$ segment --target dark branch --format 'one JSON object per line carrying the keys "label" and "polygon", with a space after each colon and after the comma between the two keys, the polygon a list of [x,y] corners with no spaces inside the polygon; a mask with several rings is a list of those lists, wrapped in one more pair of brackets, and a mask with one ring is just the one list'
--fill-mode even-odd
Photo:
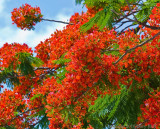
{"label": "dark branch", "polygon": [[160,27],[152,26],[150,26],[144,23],[138,22],[139,24],[146,27],[147,28],[149,28],[155,30],[160,30]]}
{"label": "dark branch", "polygon": [[35,66],[34,71],[39,70],[47,70],[52,68],[46,67],[36,67]]}
{"label": "dark branch", "polygon": [[131,52],[131,51],[136,49],[137,48],[142,46],[149,42],[159,35],[160,35],[160,32],[158,32],[158,33],[153,36],[153,37],[149,39],[134,47],[126,50],[126,51],[115,63],[114,61],[114,65],[118,63],[126,54],[127,56],[127,53]]}
{"label": "dark branch", "polygon": [[141,126],[145,124],[147,121],[148,123],[148,119],[146,119],[146,120],[135,127],[135,129],[141,128]]}
{"label": "dark branch", "polygon": [[126,15],[121,15],[114,10],[111,10],[112,12],[122,17],[116,21],[115,22],[117,23],[121,21],[131,15],[140,11],[140,10],[132,12]]}
{"label": "dark branch", "polygon": [[[127,3],[130,11],[132,12],[132,10],[128,1],[129,0],[126,0]],[[138,21],[135,15],[133,14],[135,13],[132,14],[135,20]]]}
{"label": "dark branch", "polygon": [[[121,18],[116,21],[117,23],[120,22],[121,20],[123,20],[123,19],[128,19],[130,22],[137,22],[137,24],[141,25],[147,28],[149,28],[154,30],[160,30],[160,27],[156,27],[156,26],[150,26],[146,24],[146,22],[143,23],[137,20],[137,19],[134,14],[137,13],[138,11],[136,11],[129,13],[128,15],[121,15],[114,10],[111,10],[112,12],[115,13],[116,15],[119,15],[119,16],[123,17]],[[132,19],[131,18],[128,18],[128,16],[133,15],[134,16],[135,20]],[[140,10],[139,11],[140,11]]]}
{"label": "dark branch", "polygon": [[47,115],[43,116],[40,120],[35,123],[31,125],[29,125],[29,129],[32,129],[37,125],[44,121],[45,118],[46,120],[47,116],[45,116]]}
{"label": "dark branch", "polygon": [[89,91],[93,86],[90,88],[88,87],[86,91],[84,91],[81,95],[76,98],[75,99],[75,103],[77,101]]}
{"label": "dark branch", "polygon": [[41,107],[37,107],[33,109],[26,110],[26,111],[21,113],[17,115],[4,125],[0,125],[0,127],[4,127],[8,125],[6,124],[11,122],[20,116],[31,111],[43,108],[43,106],[39,106]]}
{"label": "dark branch", "polygon": [[117,28],[114,29],[117,29],[124,25],[125,23],[132,22],[130,21],[124,21],[122,22],[121,23]]}
{"label": "dark branch", "polygon": [[75,24],[67,22],[55,20],[45,19],[42,18],[41,20],[45,21],[49,21],[54,22],[66,24],[74,25]]}
{"label": "dark branch", "polygon": [[125,28],[121,30],[120,35],[122,33],[128,28],[132,26],[136,26],[132,24],[125,27]]}
{"label": "dark branch", "polygon": [[134,30],[134,34],[138,33],[140,29],[139,25],[138,27],[134,28],[133,32]]}

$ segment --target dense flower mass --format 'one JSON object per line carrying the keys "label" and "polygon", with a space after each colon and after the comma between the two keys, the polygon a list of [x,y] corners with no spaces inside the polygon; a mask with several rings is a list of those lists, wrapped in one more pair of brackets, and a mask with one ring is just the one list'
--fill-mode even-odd
{"label": "dense flower mass", "polygon": [[22,124],[22,123],[21,119],[16,119],[16,117],[14,121],[9,121],[14,118],[16,113],[17,113],[17,107],[23,105],[22,98],[22,96],[18,93],[16,91],[12,91],[6,90],[2,93],[4,94],[0,94],[0,117],[1,115],[0,120],[0,126],[7,122],[10,125],[14,123],[15,125],[15,122],[17,126],[15,127],[19,128],[18,126]]}
{"label": "dense flower mass", "polygon": [[[11,90],[4,90],[0,95],[0,127],[11,126],[20,129],[36,127],[41,124],[41,126],[47,125],[51,129],[92,129],[103,128],[107,126],[106,122],[112,125],[118,118],[114,117],[112,122],[109,121],[113,115],[120,115],[116,111],[121,106],[130,105],[130,101],[126,103],[126,99],[135,97],[135,100],[131,100],[131,104],[135,102],[135,105],[131,107],[131,116],[133,115],[133,111],[137,111],[136,118],[134,124],[147,125],[158,128],[160,127],[160,94],[159,90],[160,82],[160,34],[159,30],[145,27],[138,26],[141,33],[137,33],[133,30],[129,29],[119,33],[114,29],[104,28],[100,31],[96,24],[92,26],[90,30],[83,32],[80,27],[95,16],[97,12],[102,11],[107,4],[102,4],[97,7],[93,6],[87,6],[88,11],[82,14],[76,13],[70,18],[70,22],[74,25],[69,24],[62,30],[57,30],[47,39],[36,46],[34,52],[25,44],[14,43],[10,44],[6,43],[0,50],[0,84],[0,88],[4,88],[3,84],[9,82],[13,86]],[[42,16],[39,7],[34,8],[27,4],[26,4],[12,12],[12,19],[15,24],[22,29],[32,29],[35,24],[41,21]],[[159,3],[153,9],[148,21],[151,26],[159,27]],[[125,12],[136,7],[129,7],[125,3],[121,10]],[[99,109],[94,108],[91,110],[90,108],[96,104],[102,108],[99,114]],[[127,121],[116,124],[126,124]],[[138,104],[142,106],[134,109]],[[140,104],[138,100],[142,100]],[[97,101],[101,102],[98,105]],[[128,110],[123,110],[128,113]],[[139,90],[143,92],[138,93]],[[149,91],[156,91],[152,93]],[[109,105],[106,109],[107,104]]]}
{"label": "dense flower mass", "polygon": [[160,126],[160,92],[158,91],[156,91],[152,93],[153,94],[149,96],[151,97],[145,101],[143,105],[141,105],[142,115],[142,116],[138,118],[142,121],[146,121],[145,125],[150,125],[153,127],[151,128],[156,128],[158,129]]}
{"label": "dense flower mass", "polygon": [[0,48],[0,63],[1,61],[0,66],[2,68],[6,68],[10,66],[11,63],[14,67],[15,65],[18,61],[17,53],[22,53],[26,52],[32,54],[32,52],[33,52],[31,48],[29,48],[27,44],[12,43],[12,44],[5,43],[3,46],[3,47]]}
{"label": "dense flower mass", "polygon": [[35,26],[37,22],[40,22],[42,17],[41,11],[39,7],[32,7],[28,4],[24,4],[26,5],[23,5],[19,8],[14,8],[12,12],[11,11],[12,16],[11,17],[14,25],[15,23],[17,26],[18,27],[25,30],[28,29],[28,30],[33,29],[33,26]]}
{"label": "dense flower mass", "polygon": [[150,22],[151,25],[159,27],[160,25],[160,15],[156,15],[160,13],[160,3],[157,3],[156,7],[153,8],[152,13],[150,16],[150,17],[152,20]]}

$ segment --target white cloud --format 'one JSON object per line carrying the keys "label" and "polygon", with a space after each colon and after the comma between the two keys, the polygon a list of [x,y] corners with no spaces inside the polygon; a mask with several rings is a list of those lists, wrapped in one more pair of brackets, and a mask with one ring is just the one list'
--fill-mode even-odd
{"label": "white cloud", "polygon": [[[44,20],[44,22],[38,24],[44,24],[44,30],[40,28],[39,29],[38,27],[39,31],[35,30],[36,31],[25,31],[21,30],[18,28],[15,29],[13,26],[6,26],[2,28],[1,27],[0,34],[0,48],[4,43],[8,42],[9,43],[17,42],[18,43],[27,43],[30,47],[34,47],[39,43],[41,42],[39,41],[43,41],[47,38],[51,36],[50,35],[57,29],[59,30],[60,29],[64,29],[62,28],[66,25],[61,23],[56,23],[54,22],[50,24],[47,24]],[[71,17],[63,14],[58,14],[55,18],[57,19],[55,20],[67,21]]]}
{"label": "white cloud", "polygon": [[6,3],[10,1],[11,0],[0,0],[0,12],[1,16],[0,14],[1,17],[6,15],[5,9],[6,7]]}
{"label": "white cloud", "polygon": [[4,8],[4,4],[5,0],[0,0],[0,13],[2,13]]}
{"label": "white cloud", "polygon": [[[3,44],[7,42],[7,43],[11,43],[15,42],[20,43],[24,43],[28,44],[29,47],[33,47],[37,46],[40,42],[40,41],[44,41],[46,38],[50,37],[51,34],[57,29],[64,29],[62,28],[66,25],[65,24],[52,22],[53,23],[50,23],[46,21],[40,23],[36,26],[34,27],[37,28],[33,31],[24,31],[20,29],[15,27],[17,25],[12,25],[11,19],[10,16],[11,14],[5,11],[6,5],[5,7],[6,2],[11,1],[9,0],[0,0],[0,19],[3,19],[4,26],[1,26],[0,31],[0,46],[1,48]],[[68,9],[66,10],[61,12],[55,16],[53,17],[55,18],[49,17],[49,19],[59,20],[62,21],[66,21],[66,23],[69,19],[72,11],[69,9]],[[65,13],[67,10],[70,12],[69,15]]]}

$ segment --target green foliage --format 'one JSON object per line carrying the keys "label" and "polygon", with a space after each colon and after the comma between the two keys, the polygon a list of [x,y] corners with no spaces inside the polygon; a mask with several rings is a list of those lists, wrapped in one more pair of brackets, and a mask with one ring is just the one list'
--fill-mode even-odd
{"label": "green foliage", "polygon": [[56,64],[59,64],[64,65],[66,63],[72,61],[69,59],[65,59],[61,58],[57,60],[54,60],[55,65]]}
{"label": "green foliage", "polygon": [[[9,66],[8,68],[3,68],[5,69],[1,70],[0,75],[0,83],[5,83],[8,85],[6,86],[12,87],[14,83],[17,84],[19,84],[19,76],[25,76],[29,75],[33,76],[35,75],[34,68],[34,67],[38,67],[42,65],[44,63],[38,58],[34,57],[29,53],[17,53],[15,57],[19,59],[18,60],[17,62],[12,62]],[[15,67],[16,65],[16,69]]]}
{"label": "green foliage", "polygon": [[141,9],[136,15],[137,20],[141,22],[144,22],[148,20],[149,18],[150,13],[151,15],[151,11],[156,4],[156,1],[151,0],[150,2],[150,0],[145,2],[144,1],[143,5],[140,5]]}
{"label": "green foliage", "polygon": [[53,61],[53,63],[58,64],[59,65],[60,63],[60,65],[65,66],[65,63],[67,63],[71,61],[71,59],[66,59],[65,57],[66,53],[65,53],[58,59]]}
{"label": "green foliage", "polygon": [[81,4],[83,0],[76,0],[76,2],[75,0],[76,4]]}
{"label": "green foliage", "polygon": [[16,128],[12,126],[7,125],[4,127],[0,127],[0,129],[16,129]]}
{"label": "green foliage", "polygon": [[118,16],[114,13],[111,11],[115,8],[114,7],[110,5],[106,7],[102,10],[97,13],[94,17],[90,19],[90,21],[86,23],[82,26],[81,25],[81,29],[84,31],[88,31],[87,30],[91,29],[91,28],[94,24],[98,24],[97,25],[101,31],[105,26],[111,29],[112,28],[113,28],[114,19],[117,17],[120,17]]}
{"label": "green foliage", "polygon": [[61,112],[62,113],[64,118],[65,118],[65,122],[67,122],[69,120],[73,125],[77,125],[79,121],[79,119],[72,114],[72,111],[75,109],[71,106],[68,106],[64,108]]}
{"label": "green foliage", "polygon": [[151,73],[151,75],[149,79],[148,78],[149,86],[151,89],[155,89],[155,90],[160,87],[160,76],[156,75],[153,73]]}
{"label": "green foliage", "polygon": [[16,71],[15,73],[12,69],[8,68],[4,68],[6,69],[2,70],[2,72],[0,72],[0,83],[6,83],[8,87],[12,87],[13,85],[12,84],[14,83],[19,84],[19,80],[17,76]]}
{"label": "green foliage", "polygon": [[[85,0],[84,3],[85,5],[86,3],[87,7],[93,8],[96,10],[102,8],[104,9],[96,13],[96,14],[93,18],[92,17],[88,23],[86,23],[81,27],[82,31],[86,32],[88,30],[92,28],[92,26],[96,24],[99,28],[101,30],[105,27],[112,29],[116,25],[122,21],[121,18],[126,15],[125,12],[121,11],[120,11],[122,7],[128,6],[128,2],[130,5],[130,6],[135,5],[137,5],[137,9],[138,11],[135,15],[138,21],[143,23],[147,21],[149,18],[150,13],[151,15],[151,11],[156,4],[157,2],[158,4],[159,0],[148,0],[144,2],[145,1],[139,0],[141,1],[135,0],[98,0]],[[133,26],[140,23],[131,21]],[[83,2],[80,0],[75,1],[78,3]],[[132,8],[131,10],[133,11]]]}
{"label": "green foliage", "polygon": [[32,56],[28,53],[17,53],[16,57],[17,56],[18,57],[20,64],[17,64],[17,70],[22,71],[20,72],[24,75],[28,75],[31,74],[32,76],[35,75],[34,71],[34,67],[32,66],[37,66],[38,67],[42,65],[43,63],[40,59]]}
{"label": "green foliage", "polygon": [[45,116],[47,115],[43,116],[40,118],[39,119],[38,123],[36,125],[30,126],[30,129],[49,129],[48,124],[49,126],[49,121],[47,116]]}
{"label": "green foliage", "polygon": [[67,59],[64,57],[66,53],[62,55],[61,58],[57,59],[59,60],[54,60],[53,63],[54,63],[61,66],[62,67],[60,67],[57,69],[56,70],[55,78],[56,78],[58,83],[62,83],[61,82],[65,77],[66,72],[67,74],[67,70],[65,68],[65,63],[67,63],[71,61],[71,59]]}
{"label": "green foliage", "polygon": [[42,96],[42,94],[38,94],[34,95],[30,100],[33,101],[33,100]]}
{"label": "green foliage", "polygon": [[94,128],[95,129],[103,129],[103,124],[100,119],[99,120],[96,116],[96,118],[92,118],[90,119],[90,123]]}
{"label": "green foliage", "polygon": [[110,50],[104,50],[104,52],[103,53],[107,55],[119,55],[120,54],[118,50],[119,49],[119,45],[118,44],[114,44],[111,49],[110,47]]}
{"label": "green foliage", "polygon": [[141,113],[140,109],[140,105],[142,104],[144,100],[148,98],[149,96],[147,95],[148,91],[141,89],[134,89],[134,87],[129,90],[125,88],[125,85],[123,89],[122,89],[120,94],[118,95],[110,96],[112,95],[107,95],[102,98],[100,97],[96,100],[94,105],[90,106],[88,111],[91,112],[91,117],[99,119],[103,123],[103,127],[108,127],[106,126],[111,125],[114,123],[116,124],[114,125],[119,125],[119,124],[127,126],[136,124],[138,115]]}
{"label": "green foliage", "polygon": [[50,129],[48,128],[49,122],[48,117],[47,117],[45,112],[45,108],[43,108],[43,109],[36,113],[37,114],[31,115],[25,119],[27,121],[25,122],[29,122],[27,120],[28,118],[32,119],[33,118],[37,118],[37,122],[36,120],[35,123],[34,122],[31,126],[30,124],[30,129]]}
{"label": "green foliage", "polygon": [[101,8],[102,6],[103,10],[99,11],[88,23],[84,24],[81,28],[83,31],[87,31],[87,30],[91,29],[91,28],[94,24],[98,24],[97,25],[100,29],[101,31],[105,26],[111,29],[113,28],[114,22],[116,18],[117,20],[120,16],[113,12],[113,10],[118,13],[120,13],[119,9],[123,6],[119,6],[125,3],[122,2],[124,1],[116,0],[117,1],[111,0],[85,0],[85,4],[89,7],[94,7]]}
{"label": "green foliage", "polygon": [[57,69],[56,72],[55,77],[57,80],[57,82],[61,84],[61,82],[65,77],[65,73],[66,75],[67,71],[65,67],[61,67]]}
{"label": "green foliage", "polygon": [[36,23],[37,23],[41,21],[41,17],[44,17],[42,16],[44,15],[41,14],[37,15],[34,19],[32,16],[26,15],[24,16],[25,20],[25,23],[26,21],[29,25],[30,23],[31,28],[27,29],[30,30],[34,30],[35,29],[31,22],[34,21]]}

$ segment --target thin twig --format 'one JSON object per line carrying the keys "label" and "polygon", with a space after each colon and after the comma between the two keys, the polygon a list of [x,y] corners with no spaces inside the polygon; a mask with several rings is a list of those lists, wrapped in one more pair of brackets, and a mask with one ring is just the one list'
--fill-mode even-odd
{"label": "thin twig", "polygon": [[116,28],[114,29],[117,29],[124,25],[125,23],[130,22],[132,21],[124,21]]}
{"label": "thin twig", "polygon": [[118,63],[125,55],[128,55],[126,54],[133,50],[135,50],[135,49],[144,45],[152,40],[159,35],[160,35],[160,30],[158,33],[153,36],[153,37],[149,39],[134,47],[126,50],[126,51],[115,63],[114,61],[114,65]]}
{"label": "thin twig", "polygon": [[137,12],[139,11],[136,11],[129,13],[131,14],[125,15],[121,15],[114,10],[111,10],[112,12],[120,16],[124,16],[123,17],[116,21],[119,22],[124,19],[126,18],[127,19],[132,22],[136,22],[140,25],[145,26],[147,28],[149,28],[155,30],[160,30],[160,27],[152,26],[147,25],[145,22],[143,23],[137,20],[134,20],[127,17],[131,15],[132,15]]}
{"label": "thin twig", "polygon": [[146,120],[135,127],[135,129],[141,128],[141,126],[145,124],[147,121],[148,123],[148,119],[146,119]]}
{"label": "thin twig", "polygon": [[40,120],[35,123],[31,125],[29,125],[29,129],[31,129],[41,122],[42,122],[45,117],[48,118],[45,116],[47,115],[43,116],[44,117],[40,119]]}
{"label": "thin twig", "polygon": [[140,10],[135,11],[130,13],[126,15],[120,15],[120,14],[113,10],[110,10],[113,12],[118,15],[122,17],[123,18],[121,18],[114,22],[116,22],[117,23],[121,21],[127,17],[131,15],[140,11]]}
{"label": "thin twig", "polygon": [[82,94],[76,98],[75,99],[75,103],[77,101],[83,96],[91,89],[96,86],[96,83],[94,83],[93,86],[89,87],[87,87],[86,91],[82,92]]}
{"label": "thin twig", "polygon": [[122,33],[128,28],[132,26],[136,26],[132,24],[125,27],[125,28],[121,30],[120,35]]}
{"label": "thin twig", "polygon": [[107,52],[115,52],[113,51],[117,52],[115,51],[121,51],[118,49],[105,49],[107,50],[102,50],[102,53]]}
{"label": "thin twig", "polygon": [[52,68],[46,67],[36,67],[35,66],[34,71],[39,70],[43,70],[50,69]]}
{"label": "thin twig", "polygon": [[139,24],[145,26],[147,28],[149,28],[155,30],[160,30],[160,27],[152,26],[150,26],[146,24],[139,22]]}
{"label": "thin twig", "polygon": [[[126,0],[127,3],[130,11],[132,12],[132,10],[128,1],[129,0]],[[135,20],[138,21],[138,20],[134,14],[135,13],[132,14]]]}
{"label": "thin twig", "polygon": [[121,51],[118,49],[107,49],[109,50],[104,50],[107,51]]}
{"label": "thin twig", "polygon": [[4,125],[0,125],[0,127],[4,127],[8,125],[6,124],[11,122],[20,116],[31,111],[43,108],[43,106],[39,106],[41,107],[35,107],[37,108],[27,110],[24,112],[17,115],[8,122],[5,124]]}
{"label": "thin twig", "polygon": [[45,21],[49,21],[54,22],[66,24],[74,25],[75,24],[67,22],[55,20],[45,19],[42,18],[41,20]]}

